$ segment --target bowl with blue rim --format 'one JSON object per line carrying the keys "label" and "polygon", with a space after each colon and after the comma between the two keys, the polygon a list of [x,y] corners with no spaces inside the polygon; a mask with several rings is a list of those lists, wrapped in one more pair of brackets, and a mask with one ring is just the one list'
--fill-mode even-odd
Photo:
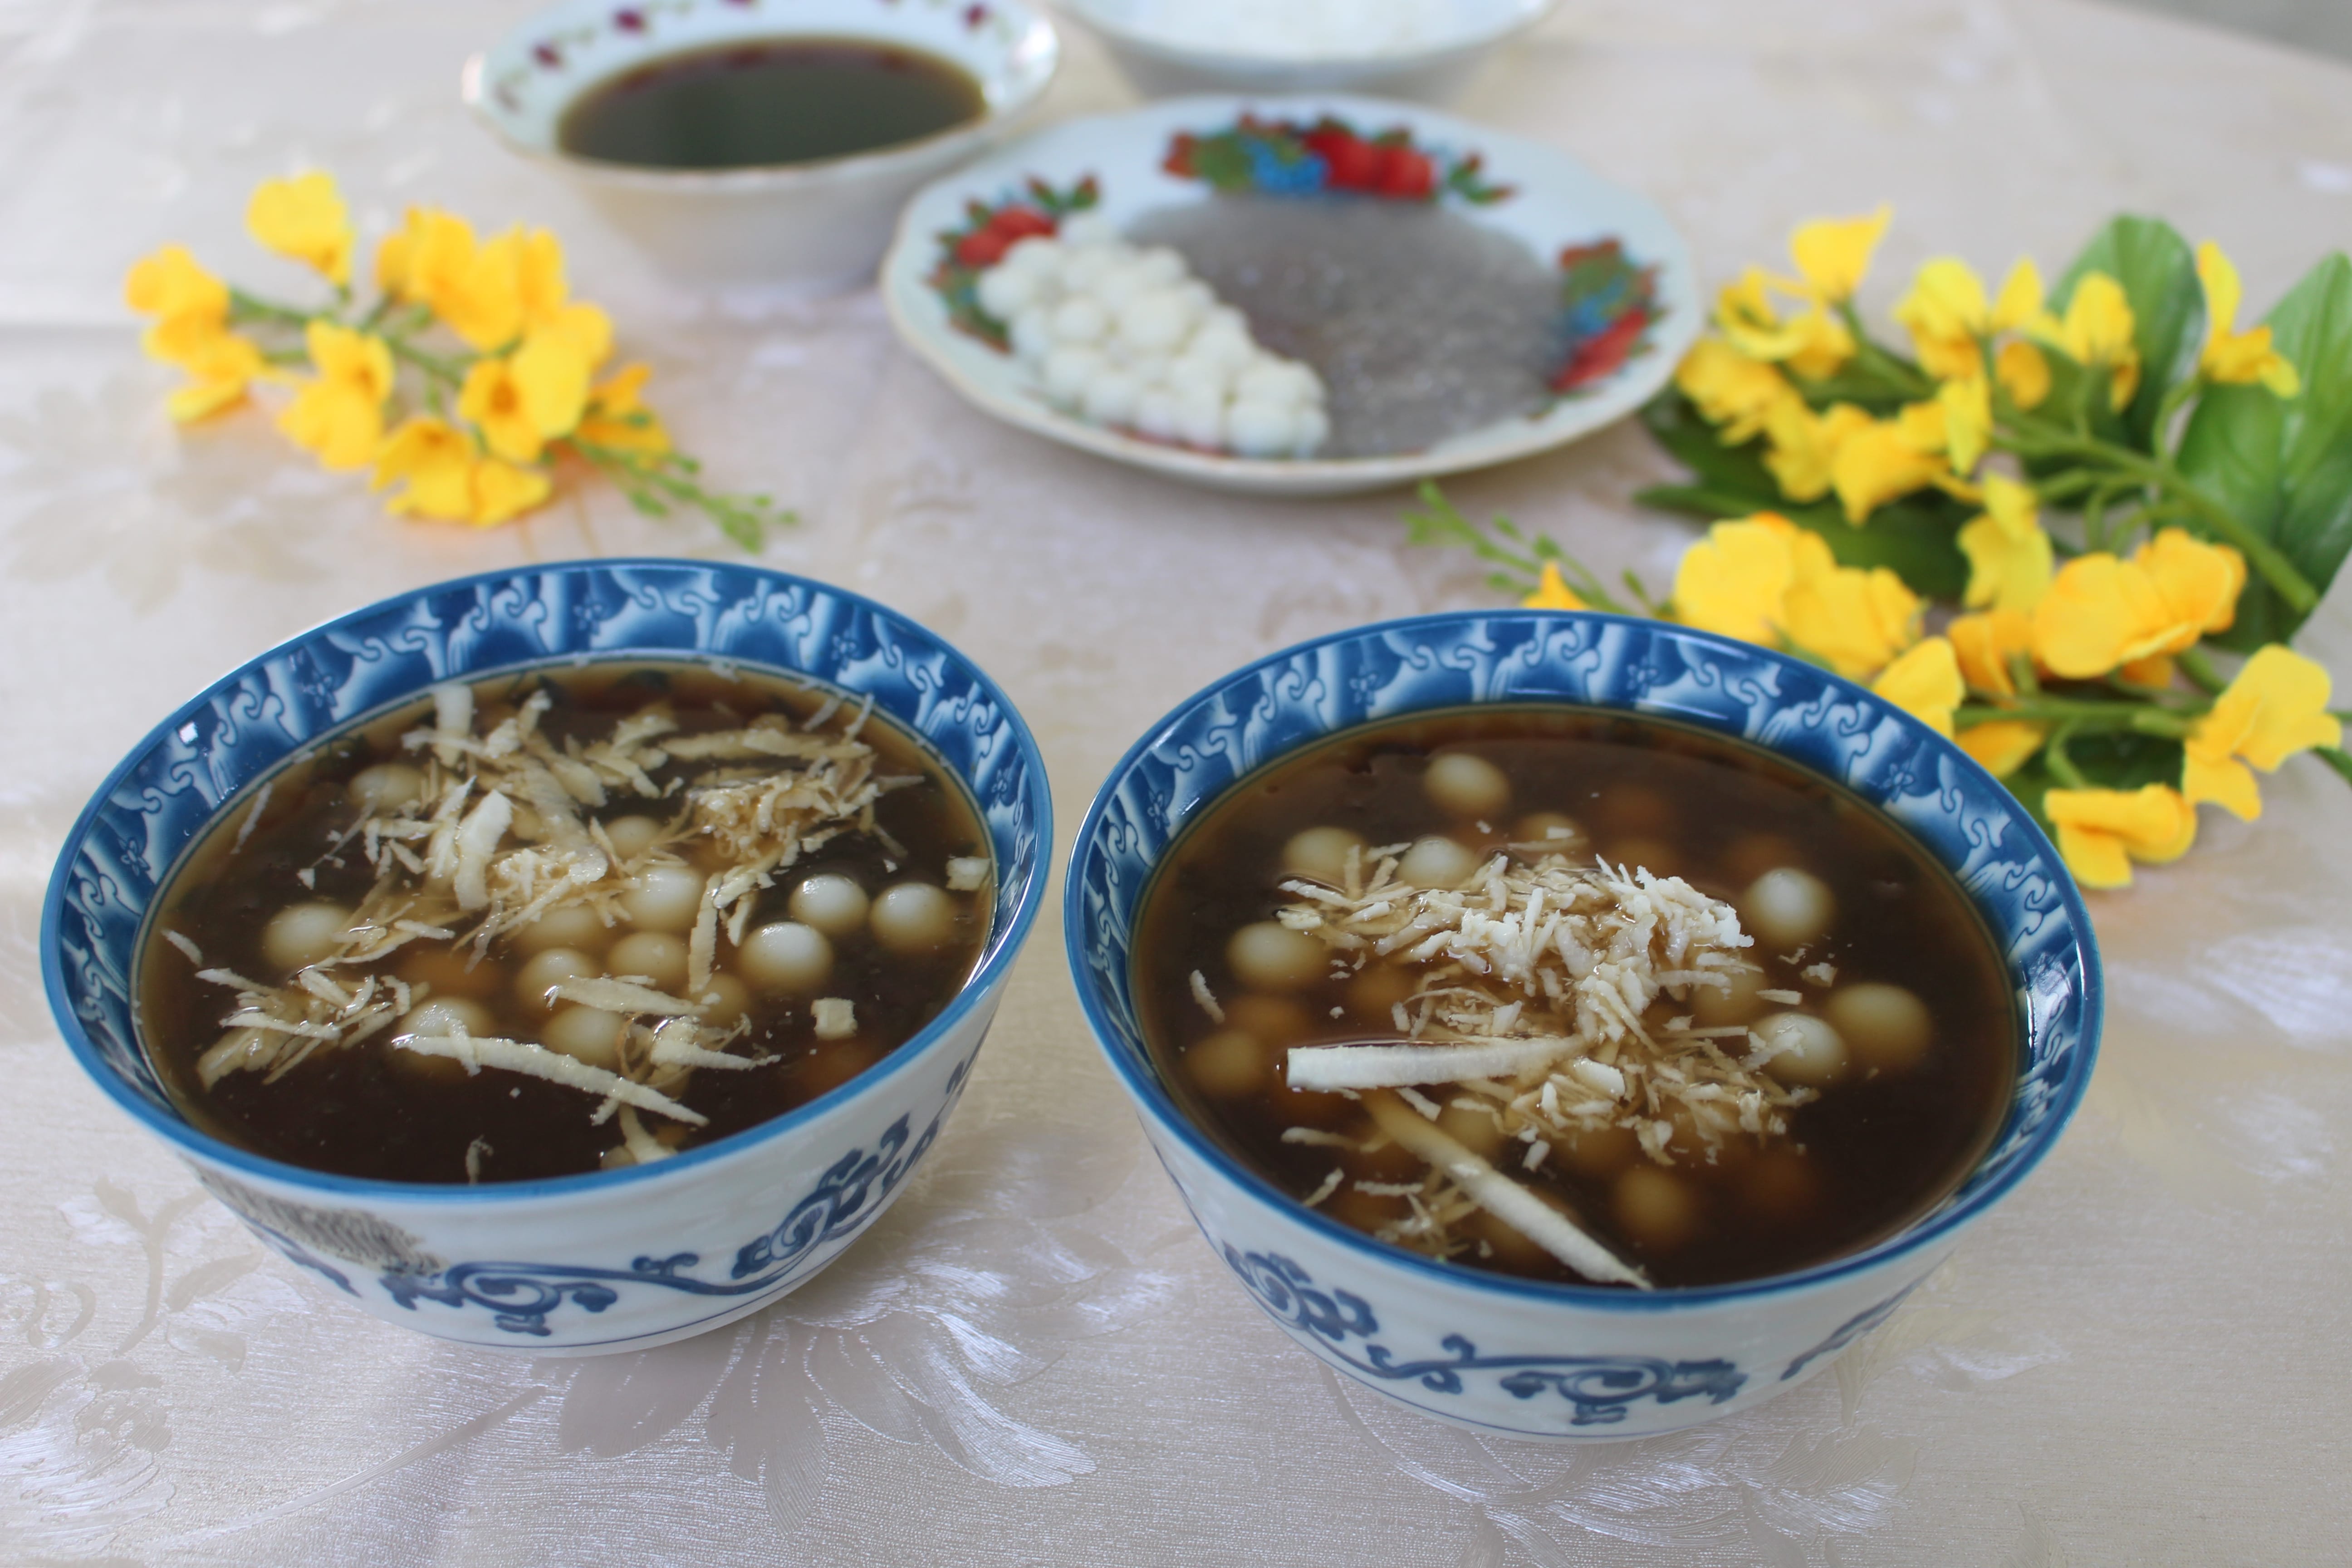
{"label": "bowl with blue rim", "polygon": [[[881,1214],[935,1142],[968,1080],[1012,965],[1042,903],[1053,829],[1046,773],[1025,723],[989,677],[934,634],[884,606],[824,584],[756,567],[646,559],[583,562],[508,570],[411,590],[324,624],[257,657],[202,691],[149,732],[101,784],[68,837],[47,889],[40,940],[47,992],[65,1042],[102,1092],[190,1165],[202,1185],[328,1293],[404,1327],[459,1342],[544,1353],[636,1350],[710,1330],[772,1302],[824,1268]],[[209,828],[336,734],[412,704],[438,683],[605,663],[688,662],[771,676],[885,713],[968,795],[994,860],[988,934],[971,974],[917,1034],[846,1082],[784,1114],[651,1163],[544,1179],[463,1184],[365,1180],[307,1169],[250,1152],[194,1126],[164,1090],[136,1026],[142,964],[173,873]]]}
{"label": "bowl with blue rim", "polygon": [[[1612,1439],[1654,1435],[1729,1415],[1798,1385],[1882,1323],[2055,1143],[2088,1083],[2102,1024],[2102,975],[2085,906],[2053,848],[2013,795],[1942,735],[1871,691],[1791,656],[1661,622],[1581,612],[1503,611],[1441,614],[1336,633],[1265,658],[1208,686],[1153,725],[1114,768],[1078,828],[1064,889],[1067,957],[1093,1034],[1209,1245],[1280,1330],[1335,1370],[1408,1407],[1468,1427],[1522,1437]],[[1134,975],[1137,921],[1154,877],[1189,826],[1243,781],[1332,735],[1381,721],[1492,704],[1565,706],[1654,717],[1766,750],[1874,806],[1951,875],[1984,921],[2013,988],[2019,1047],[1998,1127],[1958,1184],[1925,1211],[1871,1244],[1796,1270],[1730,1283],[1641,1290],[1535,1279],[1447,1262],[1373,1239],[1286,1193],[1192,1119],[1148,1047]]]}

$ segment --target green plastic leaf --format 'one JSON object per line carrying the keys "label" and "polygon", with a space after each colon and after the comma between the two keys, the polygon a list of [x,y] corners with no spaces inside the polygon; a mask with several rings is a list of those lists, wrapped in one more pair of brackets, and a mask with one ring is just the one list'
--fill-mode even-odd
{"label": "green plastic leaf", "polygon": [[[2088,785],[2129,791],[2152,784],[2179,784],[2184,752],[2180,742],[2127,731],[2078,733],[2067,742],[2067,756]],[[2059,783],[2048,770],[2046,753],[2040,753],[2003,780],[2034,816],[2048,827],[2042,796]]]}
{"label": "green plastic leaf", "polygon": [[[2215,386],[2203,395],[2183,437],[2178,464],[2188,478],[2270,541],[2324,594],[2352,548],[2352,262],[2340,253],[2323,258],[2268,314],[2275,348],[2297,367],[2304,385],[2296,398],[2282,400],[2261,385]],[[2234,626],[2219,642],[2248,649],[2290,637],[2303,620],[2257,577],[2247,584]]]}
{"label": "green plastic leaf", "polygon": [[1924,492],[1881,507],[1859,528],[1846,521],[1841,508],[1831,499],[1800,504],[1785,500],[1762,459],[1760,442],[1727,447],[1688,399],[1670,389],[1644,407],[1643,420],[1664,447],[1694,472],[1695,484],[1655,487],[1636,497],[1644,503],[1705,518],[1736,517],[1769,510],[1822,535],[1840,565],[1891,568],[1914,592],[1929,598],[1958,599],[1968,581],[1969,564],[1956,543],[1957,528],[1973,512],[1940,492]]}
{"label": "green plastic leaf", "polygon": [[2118,422],[2133,445],[2150,450],[2154,422],[2165,392],[2193,371],[2203,334],[2203,300],[2190,247],[2178,232],[2163,220],[2126,215],[2112,219],[2089,243],[2065,272],[2053,294],[2053,310],[2062,314],[2082,276],[2094,270],[2107,273],[2122,286],[2135,315],[2135,335],[2143,365],[2138,389]]}

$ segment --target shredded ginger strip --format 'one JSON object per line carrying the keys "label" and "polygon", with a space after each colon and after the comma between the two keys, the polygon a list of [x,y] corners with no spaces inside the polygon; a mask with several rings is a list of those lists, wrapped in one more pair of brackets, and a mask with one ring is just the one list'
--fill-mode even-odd
{"label": "shredded ginger strip", "polygon": [[1552,1037],[1426,1045],[1386,1044],[1293,1047],[1288,1053],[1286,1083],[1294,1089],[1378,1089],[1490,1079],[1508,1079],[1542,1068],[1583,1048],[1583,1042],[1574,1037]]}
{"label": "shredded ginger strip", "polygon": [[1596,1281],[1625,1283],[1644,1290],[1652,1288],[1646,1277],[1529,1191],[1395,1100],[1380,1096],[1367,1099],[1366,1108],[1380,1129],[1397,1143],[1439,1170],[1482,1208],[1512,1227],[1567,1266]]}
{"label": "shredded ginger strip", "polygon": [[707,1126],[709,1119],[646,1086],[537,1045],[506,1038],[467,1035],[432,1036],[412,1034],[394,1037],[393,1046],[422,1055],[456,1059],[474,1070],[480,1066],[517,1071],[664,1115],[694,1126]]}

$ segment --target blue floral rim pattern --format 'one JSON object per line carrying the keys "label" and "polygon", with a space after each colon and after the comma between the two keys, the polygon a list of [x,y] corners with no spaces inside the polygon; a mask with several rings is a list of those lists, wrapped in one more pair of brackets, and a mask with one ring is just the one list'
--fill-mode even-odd
{"label": "blue floral rim pattern", "polygon": [[[1045,768],[1027,727],[1002,689],[946,642],[891,610],[847,591],[759,567],[629,558],[515,569],[433,584],[358,610],[289,639],[218,680],[152,731],[101,784],[67,837],[46,894],[40,942],[46,990],[60,1031],[86,1070],[118,1104],[173,1144],[226,1166],[326,1192],[463,1202],[659,1178],[782,1134],[877,1080],[904,1068],[990,993],[1010,965],[1043,903],[1053,834]],[[408,700],[435,682],[535,667],[682,656],[797,678],[873,702],[921,741],[965,784],[981,814],[998,867],[991,938],[971,980],[937,1019],[868,1072],[804,1107],[655,1166],[476,1187],[365,1181],[289,1166],[227,1145],[187,1124],[159,1088],[132,1032],[131,1012],[139,941],[150,905],[181,855],[239,792],[354,721]]]}
{"label": "blue floral rim pattern", "polygon": [[[1769,649],[1660,622],[1584,612],[1443,613],[1333,634],[1267,657],[1201,690],[1152,727],[1114,768],[1080,825],[1065,882],[1065,938],[1074,982],[1099,1046],[1150,1121],[1253,1195],[1340,1244],[1387,1264],[1496,1291],[1642,1312],[1800,1289],[1885,1263],[1929,1245],[1981,1211],[2022,1178],[2054,1143],[2089,1082],[2103,1016],[2103,980],[2087,910],[2054,848],[2008,790],[1947,739],[1864,688]],[[1144,1045],[1130,984],[1129,940],[1138,904],[1161,855],[1195,814],[1252,772],[1328,734],[1392,716],[1468,704],[1555,700],[1655,716],[1741,739],[1808,767],[1884,809],[1958,879],[2000,944],[2017,988],[2024,1056],[2009,1113],[1988,1152],[1958,1190],[1910,1227],[1869,1247],[1801,1271],[1727,1286],[1635,1292],[1536,1281],[1459,1268],[1390,1247],[1297,1204],[1198,1130],[1166,1092]]]}

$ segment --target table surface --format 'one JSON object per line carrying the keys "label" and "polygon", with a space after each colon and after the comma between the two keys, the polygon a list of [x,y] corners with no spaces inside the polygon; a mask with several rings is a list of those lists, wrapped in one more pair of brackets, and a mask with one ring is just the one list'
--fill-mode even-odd
{"label": "table surface", "polygon": [[[562,188],[490,146],[455,101],[457,64],[520,8],[464,0],[72,0],[0,12],[0,700],[16,746],[0,795],[0,1555],[16,1563],[697,1563],[1896,1564],[2271,1563],[2344,1561],[2352,1106],[2352,795],[2315,765],[2278,774],[2258,829],[2208,813],[2195,854],[2094,905],[2115,998],[2105,1053],[2081,1119],[2046,1164],[1884,1329],[1800,1391],[1744,1415],[1658,1440],[1566,1448],[1476,1437],[1391,1410],[1324,1371],[1268,1324],[1193,1232],[1085,1032],[1050,912],[1022,959],[970,1095],[907,1196],[825,1276],[732,1330],[636,1356],[541,1361],[448,1346],[349,1311],[257,1244],[80,1077],[46,1016],[35,944],[39,896],[65,827],[111,763],[202,680],[320,619],[412,584],[526,560],[720,548],[593,494],[490,533],[390,521],[352,480],[310,470],[253,415],[175,435],[118,300],[126,264],[173,238],[255,284],[292,280],[237,231],[250,184],[308,163],[332,168],[373,231],[412,201],[553,225],[571,245],[576,289],[611,306],[670,424],[724,482],[772,489],[804,517],[762,559],[874,594],[953,638],[1008,688],[1045,747],[1066,837],[1104,771],[1150,719],[1219,672],[1294,639],[1384,616],[1489,602],[1471,564],[1402,543],[1400,494],[1292,504],[1195,493],[1010,431],[971,411],[896,344],[870,291],[816,302],[700,301],[666,290]],[[2231,247],[2259,304],[2346,234],[2352,216],[2352,70],[2075,0],[1570,0],[1480,82],[1471,110],[1652,193],[1686,229],[1706,277],[1775,257],[1794,217],[1895,204],[1873,307],[1926,255],[1957,249],[1990,272],[2024,249],[2054,267],[2111,211],[2152,211]],[[1688,531],[1628,501],[1664,465],[1636,429],[1454,484],[1462,505],[1549,529],[1601,566],[1665,574]],[[1088,37],[1072,36],[1050,116],[1118,108],[1131,97]],[[2305,646],[2352,670],[2352,619],[2338,591]]]}

